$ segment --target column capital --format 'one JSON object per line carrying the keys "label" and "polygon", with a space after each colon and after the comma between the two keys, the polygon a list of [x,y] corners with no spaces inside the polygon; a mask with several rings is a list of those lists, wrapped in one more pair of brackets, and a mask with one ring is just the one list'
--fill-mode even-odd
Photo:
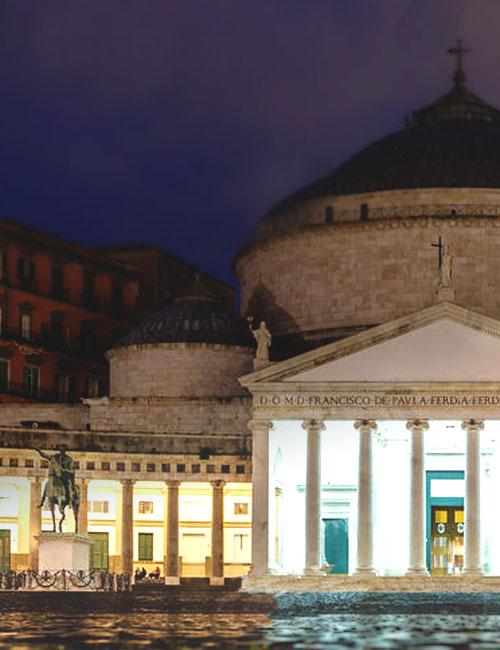
{"label": "column capital", "polygon": [[[88,484],[90,481],[90,479],[86,478],[79,478],[77,479],[79,483],[79,484],[83,486],[88,485]],[[123,479],[126,480],[128,479]],[[130,480],[132,480],[131,478]]]}
{"label": "column capital", "polygon": [[304,430],[308,432],[314,433],[318,433],[326,429],[323,419],[310,419],[308,420],[304,420],[301,425]]}
{"label": "column capital", "polygon": [[220,479],[217,479],[210,481],[211,484],[214,489],[223,489],[225,485],[225,481]]}
{"label": "column capital", "polygon": [[477,420],[472,419],[464,421],[463,421],[461,426],[463,430],[470,432],[480,432],[484,427],[484,421],[480,420]]}
{"label": "column capital", "polygon": [[425,431],[429,428],[429,424],[428,420],[417,419],[413,420],[408,420],[405,427],[413,433],[420,433]]}
{"label": "column capital", "polygon": [[169,488],[178,488],[180,485],[181,481],[177,480],[165,480],[165,485]]}
{"label": "column capital", "polygon": [[377,430],[377,423],[373,420],[367,420],[357,419],[354,424],[355,429],[357,429],[361,432],[369,432]]}
{"label": "column capital", "polygon": [[135,479],[125,478],[124,479],[120,479],[120,483],[121,483],[123,487],[133,487],[136,481]]}
{"label": "column capital", "polygon": [[253,434],[261,434],[259,433],[265,434],[274,428],[272,420],[265,419],[253,418],[247,424],[247,426]]}
{"label": "column capital", "polygon": [[39,476],[28,476],[28,481],[29,479],[30,483],[35,484],[41,483],[43,479],[43,477]]}

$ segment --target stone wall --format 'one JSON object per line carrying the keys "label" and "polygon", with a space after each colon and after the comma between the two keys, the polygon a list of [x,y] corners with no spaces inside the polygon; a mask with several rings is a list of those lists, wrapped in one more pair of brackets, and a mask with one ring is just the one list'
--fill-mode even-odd
{"label": "stone wall", "polygon": [[246,249],[237,261],[236,270],[241,282],[241,310],[243,314],[250,312],[259,319],[264,318],[273,334],[320,331],[333,333],[338,329],[360,328],[378,324],[412,312],[435,302],[438,277],[436,249],[431,246],[441,236],[454,250],[453,277],[456,303],[500,320],[500,219],[483,217],[439,218],[421,217],[325,224],[305,227],[289,234],[275,235]]}
{"label": "stone wall", "polygon": [[243,347],[202,344],[164,344],[135,345],[112,349],[107,355],[110,363],[110,396],[124,398],[157,396],[162,397],[203,397],[243,395],[244,393],[236,378],[251,371],[253,354],[252,350]]}
{"label": "stone wall", "polygon": [[43,428],[50,422],[50,428],[70,429],[85,430],[89,422],[89,408],[82,404],[46,404],[24,403],[2,403],[0,406],[0,426],[5,426],[29,428]]}
{"label": "stone wall", "polygon": [[218,435],[216,434],[243,435],[249,434],[247,424],[251,417],[251,403],[249,397],[227,397],[229,398],[155,399],[116,399],[96,401],[91,407],[91,430],[98,432],[121,432],[181,434]]}

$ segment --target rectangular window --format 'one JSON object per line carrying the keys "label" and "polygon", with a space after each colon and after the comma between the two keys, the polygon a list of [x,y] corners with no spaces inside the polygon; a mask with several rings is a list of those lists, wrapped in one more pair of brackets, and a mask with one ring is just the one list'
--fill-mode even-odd
{"label": "rectangular window", "polygon": [[32,321],[31,314],[27,313],[21,313],[20,325],[21,333],[21,337],[27,341],[31,340],[32,332]]}
{"label": "rectangular window", "polygon": [[29,366],[25,366],[23,379],[25,395],[32,399],[36,399],[38,395],[40,374],[38,367]]}
{"label": "rectangular window", "polygon": [[138,561],[153,561],[153,533],[138,533]]}
{"label": "rectangular window", "polygon": [[249,504],[244,502],[237,502],[235,503],[234,504],[234,515],[248,515],[249,509]]}
{"label": "rectangular window", "polygon": [[4,391],[8,389],[9,367],[9,362],[4,360],[0,360],[0,391]]}
{"label": "rectangular window", "polygon": [[138,504],[138,512],[141,514],[153,514],[153,502],[151,501],[139,501]]}
{"label": "rectangular window", "polygon": [[7,276],[7,254],[4,252],[0,252],[0,280],[6,278]]}
{"label": "rectangular window", "polygon": [[87,397],[94,398],[102,396],[104,392],[103,378],[98,376],[89,376],[87,379]]}
{"label": "rectangular window", "polygon": [[83,299],[86,304],[92,306],[94,302],[95,298],[95,279],[92,273],[87,272],[84,274],[83,295]]}
{"label": "rectangular window", "polygon": [[325,222],[328,223],[332,223],[333,221],[333,207],[331,206],[327,206],[325,209]]}
{"label": "rectangular window", "polygon": [[66,375],[56,375],[56,390],[57,398],[58,402],[67,402],[69,398],[70,390],[70,377]]}
{"label": "rectangular window", "polygon": [[113,308],[118,310],[122,308],[123,304],[123,293],[122,286],[118,285],[113,285],[112,290],[112,304]]}
{"label": "rectangular window", "polygon": [[51,336],[58,344],[62,344],[64,340],[63,313],[59,312],[54,312],[51,314],[50,331]]}
{"label": "rectangular window", "polygon": [[105,513],[105,514],[109,513],[109,501],[105,500],[93,500],[88,502],[88,511],[95,513]]}
{"label": "rectangular window", "polygon": [[27,260],[23,258],[18,258],[18,271],[19,285],[25,289],[30,289],[34,288],[35,268],[35,263],[31,260]]}
{"label": "rectangular window", "polygon": [[364,203],[360,205],[360,219],[363,220],[367,220],[369,215],[368,212],[368,204]]}
{"label": "rectangular window", "polygon": [[52,267],[52,296],[61,300],[64,296],[64,273],[62,268],[56,267]]}

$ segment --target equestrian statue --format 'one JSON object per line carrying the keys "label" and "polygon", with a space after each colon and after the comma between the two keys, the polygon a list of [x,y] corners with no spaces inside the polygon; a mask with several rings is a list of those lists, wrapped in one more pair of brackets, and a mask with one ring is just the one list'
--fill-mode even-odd
{"label": "equestrian statue", "polygon": [[47,454],[38,448],[34,448],[40,455],[43,458],[49,462],[48,478],[38,508],[42,507],[47,500],[50,507],[53,525],[53,532],[56,532],[56,525],[55,508],[58,507],[61,516],[59,522],[59,532],[62,532],[62,525],[66,515],[64,509],[68,506],[72,508],[74,514],[75,524],[75,533],[78,533],[79,491],[78,487],[75,483],[75,465],[74,461],[66,452],[68,448],[66,444],[58,444],[56,447],[57,453],[52,455]]}

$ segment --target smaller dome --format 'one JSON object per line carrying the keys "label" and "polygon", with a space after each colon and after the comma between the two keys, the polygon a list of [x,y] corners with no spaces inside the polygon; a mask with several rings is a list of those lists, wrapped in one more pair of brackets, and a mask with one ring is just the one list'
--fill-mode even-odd
{"label": "smaller dome", "polygon": [[230,312],[220,300],[211,294],[210,290],[197,278],[194,283],[180,295],[164,306],[148,315],[127,335],[118,341],[114,347],[162,343],[200,343],[217,344],[253,348],[254,344],[248,325],[244,319],[238,315]]}

